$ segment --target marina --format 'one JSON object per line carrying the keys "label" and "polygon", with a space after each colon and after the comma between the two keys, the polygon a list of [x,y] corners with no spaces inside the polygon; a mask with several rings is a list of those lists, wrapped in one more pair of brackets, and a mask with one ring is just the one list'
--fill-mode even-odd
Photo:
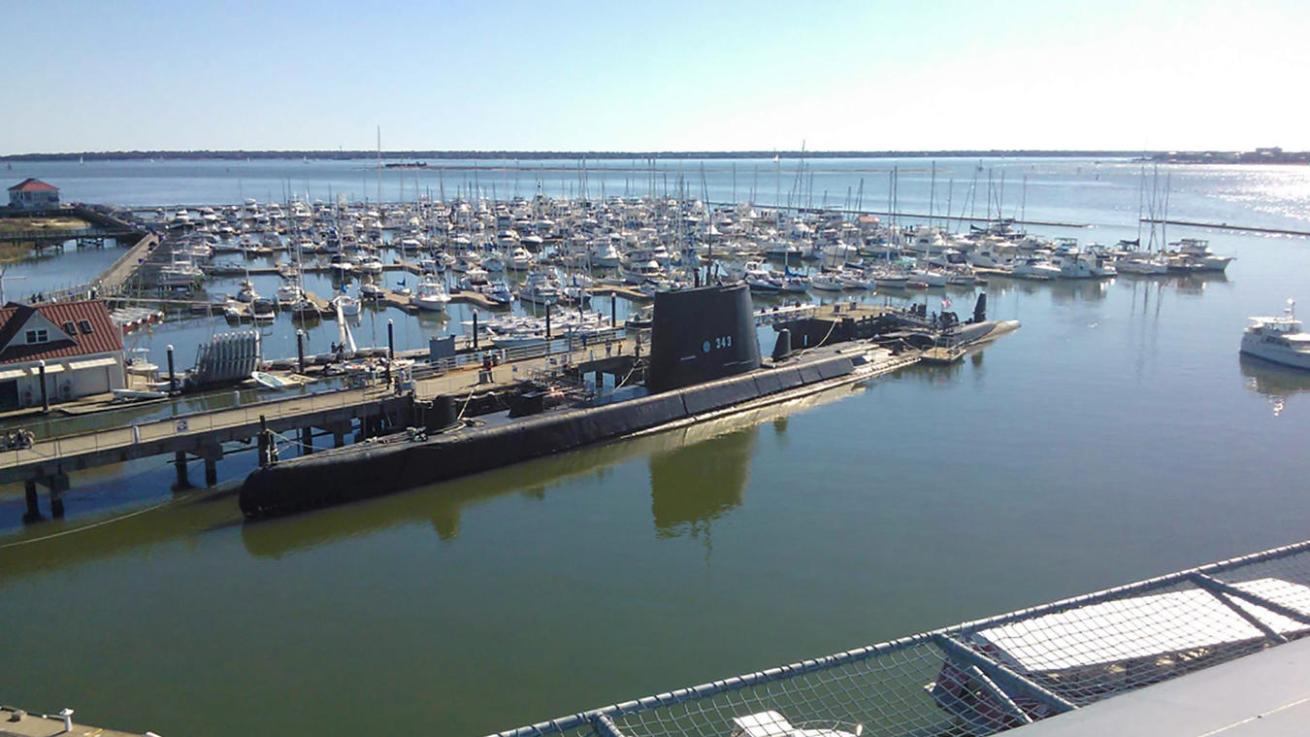
{"label": "marina", "polygon": [[1310,713],[1310,333],[1305,326],[1310,248],[1310,104],[1294,83],[1310,69],[1310,12],[1286,0],[1181,4],[1172,0],[981,3],[587,3],[105,2],[0,4],[8,105],[0,159],[0,737],[326,737],[365,734],[518,737],[1303,737]]}
{"label": "marina", "polygon": [[[14,654],[33,677],[7,699],[51,711],[68,701],[99,723],[175,734],[199,714],[245,734],[274,734],[333,725],[328,717],[226,713],[220,704],[262,692],[323,658],[346,631],[374,630],[379,606],[395,625],[342,653],[373,678],[354,693],[363,700],[415,703],[396,718],[405,724],[442,723],[453,733],[484,734],[578,709],[785,662],[1062,597],[1304,537],[1295,520],[1303,502],[1285,480],[1296,469],[1306,378],[1237,354],[1243,321],[1297,295],[1296,270],[1310,265],[1298,238],[1209,234],[1208,253],[1237,257],[1223,271],[1171,270],[1157,243],[1146,259],[1165,263],[1162,273],[1017,279],[1003,261],[973,265],[974,283],[910,286],[910,279],[936,280],[953,243],[992,236],[940,216],[916,250],[920,223],[879,220],[876,230],[904,230],[905,285],[823,292],[812,287],[826,262],[801,258],[808,248],[731,248],[724,238],[698,254],[700,278],[731,285],[747,262],[759,262],[758,283],[809,275],[807,291],[752,290],[753,322],[763,358],[787,323],[841,314],[969,314],[984,293],[988,319],[1023,323],[996,343],[959,350],[948,341],[918,343],[918,360],[873,378],[576,449],[350,503],[249,519],[239,504],[245,478],[260,473],[260,432],[276,432],[277,468],[291,469],[406,433],[416,420],[384,373],[393,356],[422,401],[449,394],[462,403],[479,381],[486,352],[505,351],[484,390],[502,392],[539,372],[611,360],[599,384],[610,392],[638,350],[627,331],[545,357],[545,307],[457,299],[466,270],[438,275],[450,299],[441,310],[406,310],[400,298],[419,293],[422,252],[398,253],[405,228],[385,229],[379,243],[381,301],[362,299],[363,273],[345,282],[360,311],[344,321],[357,343],[353,358],[338,357],[342,323],[330,301],[341,293],[328,253],[302,254],[298,270],[318,314],[306,321],[283,309],[268,324],[226,319],[220,308],[248,279],[260,297],[275,298],[294,251],[213,255],[210,262],[238,264],[176,294],[126,285],[111,304],[138,327],[124,337],[125,351],[157,365],[152,382],[168,384],[167,346],[173,345],[178,378],[194,368],[192,355],[222,334],[258,331],[264,375],[309,381],[286,389],[261,388],[253,380],[132,403],[58,402],[49,415],[19,411],[6,424],[34,432],[34,449],[0,451],[10,483],[0,494],[0,571],[6,618],[23,633]],[[1028,174],[1027,218],[1087,224],[1089,229],[1037,231],[1057,271],[1092,262],[1061,251],[1057,238],[1078,237],[1078,255],[1138,238],[1139,166],[993,162]],[[43,641],[65,654],[107,646],[67,624],[76,601],[126,590],[141,600],[102,615],[102,627],[122,638],[107,649],[150,664],[107,692],[88,694],[37,650]],[[681,288],[646,294],[615,267],[569,265],[567,251],[592,249],[561,238],[539,249],[563,289],[577,272],[594,280],[583,313],[620,330],[631,320],[649,357],[650,308],[661,294],[696,289],[690,269]],[[85,436],[105,454],[56,484],[64,516],[54,518],[49,484],[36,480],[38,523],[25,525],[27,480],[57,478],[50,442],[71,459]],[[558,674],[573,652],[629,648],[634,626],[667,648],[638,649],[645,667],[595,665]],[[930,209],[928,167],[911,175],[902,162],[863,162],[859,169],[900,167],[900,209],[927,214]],[[1237,221],[1245,215],[1177,177],[1170,207]],[[1087,181],[1114,179],[1118,207],[1091,206],[1041,177],[1076,180],[1081,166]],[[957,581],[961,563],[1007,581],[1037,547],[1055,568],[1003,586]],[[125,250],[70,249],[55,258],[89,265],[65,284],[92,284]],[[200,693],[164,676],[198,658],[224,677]],[[216,213],[241,210],[245,199],[219,170],[206,200]],[[169,225],[141,220],[165,246],[150,249],[162,267],[189,230]],[[341,629],[310,633],[294,624],[307,608],[332,611]],[[279,662],[247,688],[242,664],[272,648]],[[728,164],[706,173],[711,201],[731,202]],[[193,582],[192,571],[214,564],[228,570],[221,595]],[[11,300],[56,290],[37,279],[5,282]],[[308,676],[306,704],[335,693],[333,676]],[[761,552],[759,538],[802,534],[806,544]],[[408,200],[385,205],[402,221],[421,210],[411,179]],[[1111,554],[1084,557],[1071,548],[1094,546],[1111,533],[1122,541]],[[827,625],[778,640],[771,633],[813,616]],[[1196,534],[1161,542],[1183,507]],[[76,164],[68,171],[32,171],[77,193]],[[1208,234],[1170,226],[1165,252]],[[837,261],[875,266],[883,256],[830,250]],[[204,621],[214,644],[185,640],[188,622]],[[394,575],[417,555],[427,570],[422,581]],[[544,199],[567,211],[581,206],[563,187]],[[487,659],[486,643],[508,638],[515,654]],[[144,642],[187,642],[176,656],[148,651]],[[553,334],[579,307],[551,305]],[[289,162],[287,172],[332,171],[339,165]],[[362,415],[384,405],[398,414],[379,426]],[[259,613],[225,601],[230,594],[261,599]],[[532,198],[493,200],[486,209],[531,207]],[[499,278],[514,292],[528,273],[506,269]],[[453,358],[434,358],[432,341],[452,339]],[[1165,452],[1188,461],[1180,465],[1134,460]],[[1231,490],[1254,488],[1261,504],[1238,503]],[[496,693],[509,680],[519,685],[511,704]],[[437,172],[419,171],[440,203]],[[544,625],[555,635],[549,643],[528,634]],[[858,188],[860,173],[827,186]],[[447,169],[448,199],[463,184]],[[606,601],[607,617],[597,617],[587,602]],[[513,256],[496,242],[483,258]],[[108,663],[84,677],[109,680]],[[614,559],[594,556],[597,549],[627,551]],[[463,254],[439,240],[432,253]],[[774,704],[795,725],[806,717]],[[762,589],[759,568],[778,572]],[[1002,253],[978,245],[960,254]],[[268,593],[288,587],[299,601]],[[304,331],[303,372],[296,331]]]}

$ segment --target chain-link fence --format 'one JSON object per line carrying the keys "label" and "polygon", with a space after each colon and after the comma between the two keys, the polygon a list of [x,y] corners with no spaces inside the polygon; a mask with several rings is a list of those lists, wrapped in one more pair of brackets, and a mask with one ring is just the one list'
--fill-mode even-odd
{"label": "chain-link fence", "polygon": [[498,737],[539,737],[555,734],[600,737],[849,737],[868,735],[894,737],[989,735],[1267,648],[1310,633],[1310,540],[1071,599],[824,657],[615,705],[501,733]]}

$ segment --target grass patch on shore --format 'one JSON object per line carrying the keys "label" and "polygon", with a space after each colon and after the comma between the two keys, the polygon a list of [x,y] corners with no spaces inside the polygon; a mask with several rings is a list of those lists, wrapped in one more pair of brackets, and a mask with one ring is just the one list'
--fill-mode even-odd
{"label": "grass patch on shore", "polygon": [[6,217],[0,218],[0,234],[27,231],[46,231],[79,230],[90,228],[91,224],[84,220],[74,217],[48,216],[50,217]]}

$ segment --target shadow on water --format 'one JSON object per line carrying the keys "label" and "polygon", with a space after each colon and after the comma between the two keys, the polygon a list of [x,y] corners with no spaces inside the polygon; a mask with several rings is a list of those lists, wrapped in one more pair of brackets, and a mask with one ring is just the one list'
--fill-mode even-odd
{"label": "shadow on water", "polygon": [[449,542],[459,536],[461,515],[473,505],[515,492],[547,502],[550,490],[566,480],[580,478],[606,479],[617,464],[648,456],[655,535],[665,538],[677,536],[684,528],[700,533],[706,524],[742,503],[760,423],[784,419],[789,413],[837,401],[863,389],[849,386],[828,390],[808,397],[685,427],[545,458],[415,490],[285,518],[247,522],[240,532],[248,553],[275,557],[411,522],[429,523],[438,537]]}
{"label": "shadow on water", "polygon": [[1239,361],[1240,371],[1243,377],[1246,388],[1266,397],[1275,416],[1279,416],[1285,411],[1288,400],[1295,394],[1310,392],[1310,372],[1287,367],[1258,358],[1241,354]]}

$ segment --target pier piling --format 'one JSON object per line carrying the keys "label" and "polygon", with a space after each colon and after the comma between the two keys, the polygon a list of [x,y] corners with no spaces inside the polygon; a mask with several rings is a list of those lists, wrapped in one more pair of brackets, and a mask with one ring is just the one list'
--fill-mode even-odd
{"label": "pier piling", "polygon": [[38,504],[38,494],[35,479],[29,479],[24,482],[24,486],[26,509],[23,519],[23,523],[28,523],[38,521],[42,518],[40,512]]}
{"label": "pier piling", "polygon": [[296,333],[298,368],[298,373],[303,375],[305,371],[305,354],[304,345],[305,333],[303,329],[297,329]]}
{"label": "pier piling", "polygon": [[308,455],[314,452],[313,439],[313,428],[308,426],[301,429],[301,455]]}
{"label": "pier piling", "polygon": [[185,451],[176,451],[174,455],[174,462],[176,474],[176,478],[174,486],[174,490],[182,490],[192,488],[188,478],[187,465],[187,459]]}
{"label": "pier piling", "polygon": [[44,360],[38,360],[38,366],[40,390],[43,412],[47,414],[50,410],[47,381],[46,364]]}
{"label": "pier piling", "polygon": [[171,394],[177,391],[175,372],[174,347],[171,343],[166,346],[168,375],[169,379],[169,393]]}

